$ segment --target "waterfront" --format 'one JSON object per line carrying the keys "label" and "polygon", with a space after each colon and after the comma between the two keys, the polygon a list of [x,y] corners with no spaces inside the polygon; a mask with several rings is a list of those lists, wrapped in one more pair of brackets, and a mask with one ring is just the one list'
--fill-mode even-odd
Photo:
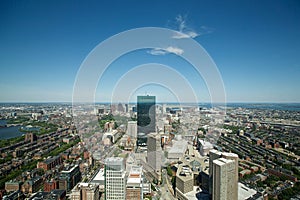
{"label": "waterfront", "polygon": [[[1,127],[0,130],[0,140],[13,138],[17,137],[22,136],[23,133],[18,130],[23,126],[18,125],[18,126],[5,127]],[[1,125],[2,124],[6,124],[4,120],[0,120]]]}

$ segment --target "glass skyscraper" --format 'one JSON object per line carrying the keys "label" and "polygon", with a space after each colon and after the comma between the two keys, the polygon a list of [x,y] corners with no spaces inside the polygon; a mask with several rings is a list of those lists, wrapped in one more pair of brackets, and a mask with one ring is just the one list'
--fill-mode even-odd
{"label": "glass skyscraper", "polygon": [[155,107],[156,101],[156,97],[147,95],[148,96],[138,96],[137,99],[137,117],[138,133],[143,133],[147,134],[151,132],[155,132],[156,130],[156,122],[155,116],[156,112]]}
{"label": "glass skyscraper", "polygon": [[138,134],[137,139],[138,137],[138,146],[146,146],[147,142],[147,134],[151,133],[152,132],[156,132],[156,111],[155,107],[156,103],[156,97],[147,95],[148,96],[137,96],[137,116]]}

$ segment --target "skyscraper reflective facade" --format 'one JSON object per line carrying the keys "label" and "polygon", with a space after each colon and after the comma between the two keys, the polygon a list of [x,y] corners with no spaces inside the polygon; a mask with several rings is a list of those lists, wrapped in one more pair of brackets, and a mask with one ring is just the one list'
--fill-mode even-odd
{"label": "skyscraper reflective facade", "polygon": [[138,133],[145,133],[146,135],[151,132],[156,132],[156,118],[155,120],[156,115],[156,111],[155,107],[156,101],[156,97],[147,95],[148,96],[138,96],[137,99],[137,117]]}

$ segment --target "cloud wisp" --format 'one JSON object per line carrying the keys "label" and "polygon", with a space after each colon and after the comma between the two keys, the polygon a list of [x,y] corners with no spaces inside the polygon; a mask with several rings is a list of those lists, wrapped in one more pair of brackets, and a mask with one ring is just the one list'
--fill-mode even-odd
{"label": "cloud wisp", "polygon": [[154,55],[164,55],[172,53],[178,55],[182,55],[184,52],[184,50],[180,48],[172,46],[170,46],[166,48],[154,48],[148,51],[149,54]]}
{"label": "cloud wisp", "polygon": [[176,25],[178,32],[171,38],[178,39],[191,38],[195,38],[202,35],[208,34],[213,32],[215,30],[212,28],[210,28],[206,26],[201,26],[199,29],[199,31],[197,31],[193,29],[187,25],[187,16],[179,15],[175,18]]}
{"label": "cloud wisp", "polygon": [[[202,35],[211,33],[215,30],[213,29],[205,26],[201,26],[198,31],[196,31],[188,25],[187,24],[187,16],[185,15],[178,15],[172,23],[173,29],[174,29],[178,32],[175,32],[173,36],[170,37],[174,39],[194,38],[195,38]],[[182,55],[184,52],[184,50],[180,48],[173,46],[169,46],[165,48],[156,48],[150,49],[150,50],[146,52],[152,55],[165,55],[173,53],[174,54],[178,55]]]}
{"label": "cloud wisp", "polygon": [[174,39],[190,38],[194,38],[198,36],[199,34],[194,30],[190,28],[186,25],[187,23],[187,16],[179,15],[175,18],[175,22],[177,27],[178,33],[173,36]]}

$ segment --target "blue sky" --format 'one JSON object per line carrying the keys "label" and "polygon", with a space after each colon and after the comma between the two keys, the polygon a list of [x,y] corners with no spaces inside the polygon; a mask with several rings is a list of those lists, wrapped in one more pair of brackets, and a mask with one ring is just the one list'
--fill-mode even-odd
{"label": "blue sky", "polygon": [[[25,102],[72,101],[73,86],[80,66],[86,57],[99,43],[116,34],[130,29],[144,27],[162,27],[196,34],[193,39],[204,47],[216,64],[222,77],[226,91],[227,101],[232,102],[300,102],[300,55],[300,1],[275,1],[170,1],[78,1],[9,1],[0,1],[0,70],[0,102]],[[112,90],[121,76],[135,66],[151,62],[160,63],[173,67],[189,81],[201,101],[209,101],[209,94],[200,76],[196,76],[191,66],[175,54],[151,55],[148,50],[129,53],[115,61],[101,79],[96,95],[96,101],[109,101]],[[174,95],[165,87],[147,85],[131,92],[137,94],[146,92],[159,96],[157,99],[163,101],[174,101]]]}

